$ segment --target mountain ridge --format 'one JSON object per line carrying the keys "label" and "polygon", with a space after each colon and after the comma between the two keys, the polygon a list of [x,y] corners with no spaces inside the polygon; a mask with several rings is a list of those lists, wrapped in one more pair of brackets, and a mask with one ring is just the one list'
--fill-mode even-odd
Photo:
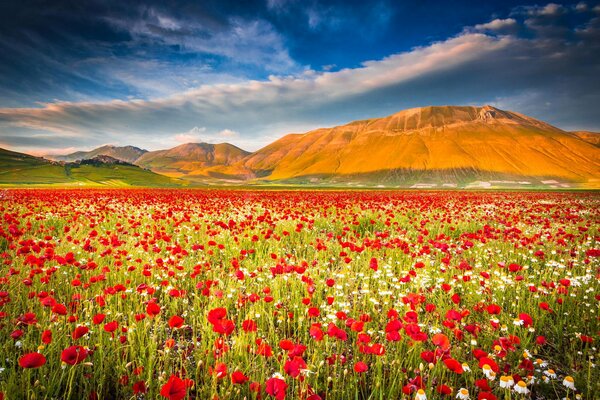
{"label": "mountain ridge", "polygon": [[568,187],[573,186],[600,187],[600,134],[584,131],[568,132],[547,123],[519,113],[487,105],[481,106],[431,106],[408,109],[383,117],[359,120],[328,128],[319,128],[303,133],[290,133],[254,152],[248,152],[231,144],[187,143],[168,149],[146,152],[132,163],[170,177],[181,177],[202,183],[299,184],[322,185],[374,185],[383,184],[404,187],[427,185],[438,187],[466,186],[480,181],[482,185],[492,182],[519,182],[518,187],[528,184],[546,186]]}
{"label": "mountain ridge", "polygon": [[46,158],[57,161],[74,162],[72,161],[90,159],[96,156],[109,156],[122,161],[133,163],[142,155],[149,151],[130,145],[125,146],[105,145],[89,151],[78,151],[64,155],[56,155],[50,154],[43,156]]}

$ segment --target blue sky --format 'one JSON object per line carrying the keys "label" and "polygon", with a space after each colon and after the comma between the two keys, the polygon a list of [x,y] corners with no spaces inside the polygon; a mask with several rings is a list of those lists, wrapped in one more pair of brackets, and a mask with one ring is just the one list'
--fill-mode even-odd
{"label": "blue sky", "polygon": [[553,3],[518,1],[306,1],[294,0],[236,1],[59,1],[22,1],[0,2],[0,147],[41,154],[92,148],[104,144],[132,144],[152,150],[171,147],[189,141],[230,142],[252,151],[287,133],[348,122],[352,120],[387,115],[406,108],[440,104],[489,104],[537,117],[565,129],[600,130],[600,7],[597,2],[585,1]]}

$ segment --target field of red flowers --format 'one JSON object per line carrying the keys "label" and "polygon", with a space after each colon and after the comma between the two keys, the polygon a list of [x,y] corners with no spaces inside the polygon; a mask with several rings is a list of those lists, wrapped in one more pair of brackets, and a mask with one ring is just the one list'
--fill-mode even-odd
{"label": "field of red flowers", "polygon": [[0,335],[0,398],[11,399],[390,399],[592,399],[600,393],[598,357],[600,286],[600,196],[595,193],[358,192],[312,191],[130,190],[5,190],[0,192]]}

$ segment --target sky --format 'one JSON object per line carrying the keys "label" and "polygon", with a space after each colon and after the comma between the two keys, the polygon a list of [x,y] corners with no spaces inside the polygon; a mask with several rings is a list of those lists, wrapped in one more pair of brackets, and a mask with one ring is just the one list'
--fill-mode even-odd
{"label": "sky", "polygon": [[438,1],[362,0],[316,1],[312,0],[212,1],[127,1],[99,0],[55,1],[7,0],[0,2],[0,147],[35,154],[63,154],[106,144],[133,145],[150,150],[169,148],[187,142],[231,143],[252,152],[288,133],[347,123],[354,120],[384,116],[409,108],[433,105],[491,105],[535,117],[567,130],[600,130],[600,2],[586,1],[556,3],[520,1]]}

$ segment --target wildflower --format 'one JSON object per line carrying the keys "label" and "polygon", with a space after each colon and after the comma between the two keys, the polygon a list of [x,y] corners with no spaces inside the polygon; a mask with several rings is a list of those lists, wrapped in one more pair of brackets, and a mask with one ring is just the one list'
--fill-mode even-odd
{"label": "wildflower", "polygon": [[179,400],[184,399],[187,395],[187,388],[185,383],[182,379],[175,375],[171,375],[167,383],[164,384],[161,389],[160,395],[169,399],[170,400]]}
{"label": "wildflower", "polygon": [[512,377],[513,376],[506,375],[502,375],[499,382],[499,386],[502,388],[510,388],[514,385],[514,381]]}
{"label": "wildflower", "polygon": [[566,376],[562,382],[565,387],[572,390],[576,390],[573,377],[569,376]]}
{"label": "wildflower", "polygon": [[553,369],[549,369],[545,371],[544,370],[543,374],[550,378],[555,379],[556,379],[557,376],[554,370]]}
{"label": "wildflower", "polygon": [[496,374],[492,369],[492,367],[488,364],[484,364],[482,368],[482,370],[487,379],[492,380],[494,380],[496,376]]}
{"label": "wildflower", "polygon": [[515,385],[513,390],[517,393],[522,394],[527,394],[529,393],[529,389],[527,388],[527,384],[523,381],[521,380]]}
{"label": "wildflower", "polygon": [[243,384],[249,380],[249,378],[239,371],[236,371],[231,374],[231,380],[233,384]]}
{"label": "wildflower", "polygon": [[418,390],[415,396],[415,400],[427,400],[427,397],[425,391],[422,389],[418,389]]}
{"label": "wildflower", "polygon": [[361,361],[358,361],[354,366],[354,371],[357,373],[362,373],[368,371],[368,367],[367,364]]}
{"label": "wildflower", "polygon": [[544,368],[548,366],[548,364],[547,362],[543,360],[538,358],[535,363],[539,366],[539,367]]}
{"label": "wildflower", "polygon": [[74,346],[69,347],[62,351],[61,356],[61,360],[65,363],[70,365],[74,365],[78,364],[86,359],[88,355],[88,350],[81,346]]}
{"label": "wildflower", "polygon": [[42,354],[35,352],[31,352],[33,353],[28,353],[19,358],[19,365],[23,368],[38,368],[42,366],[46,363],[46,358]]}
{"label": "wildflower", "polygon": [[466,400],[470,399],[469,393],[467,389],[463,388],[460,388],[457,393],[456,398],[462,400]]}
{"label": "wildflower", "polygon": [[283,379],[280,378],[281,375],[277,374],[267,380],[265,389],[268,394],[274,397],[278,400],[282,400],[285,398],[286,390],[288,386]]}
{"label": "wildflower", "polygon": [[181,317],[177,315],[175,315],[171,317],[168,322],[170,328],[174,329],[181,328],[184,322],[184,319]]}

